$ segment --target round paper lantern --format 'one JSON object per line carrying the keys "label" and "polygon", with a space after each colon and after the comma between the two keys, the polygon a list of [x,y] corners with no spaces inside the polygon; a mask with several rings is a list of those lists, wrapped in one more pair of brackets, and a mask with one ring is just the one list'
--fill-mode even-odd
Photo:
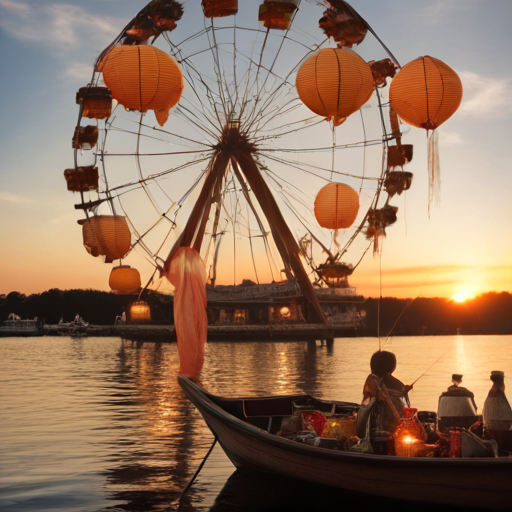
{"label": "round paper lantern", "polygon": [[115,46],[100,63],[99,68],[103,73],[105,83],[112,92],[112,97],[129,110],[135,110],[143,112],[154,110],[158,122],[162,127],[167,120],[170,108],[176,105],[180,98],[183,90],[183,79],[181,71],[176,61],[163,51],[150,45],[136,45],[132,46]]}
{"label": "round paper lantern", "polygon": [[297,91],[302,102],[315,113],[325,117],[329,122],[331,118],[336,126],[343,123],[347,117],[361,108],[370,98],[374,89],[374,82],[371,70],[367,63],[352,50],[339,48],[330,48],[321,50],[309,58],[301,67],[297,75],[296,82]]}
{"label": "round paper lantern", "polygon": [[454,114],[461,103],[463,92],[461,80],[455,71],[443,62],[430,56],[425,56],[414,60],[404,66],[393,80],[390,87],[390,104],[401,119],[410,125],[429,130],[437,128]]}
{"label": "round paper lantern", "polygon": [[144,301],[138,301],[140,302],[135,302],[130,305],[129,312],[130,319],[132,323],[151,322],[151,311],[149,305]]}
{"label": "round paper lantern", "polygon": [[116,215],[98,215],[78,222],[82,224],[83,232],[83,242],[87,252],[96,257],[101,255],[105,256],[105,262],[110,263],[125,256],[131,247],[131,234],[125,217]]}
{"label": "round paper lantern", "polygon": [[318,222],[322,227],[335,230],[350,227],[356,219],[359,208],[359,197],[357,192],[348,185],[340,183],[330,183],[321,189],[315,198],[314,209],[315,216]]}
{"label": "round paper lantern", "polygon": [[126,294],[135,293],[139,291],[141,287],[141,280],[139,271],[127,265],[113,267],[109,279],[109,285],[113,292],[117,294]]}
{"label": "round paper lantern", "polygon": [[390,106],[404,122],[413,126],[431,131],[428,140],[429,203],[435,198],[439,202],[440,192],[440,164],[437,133],[437,128],[454,114],[461,103],[463,92],[462,84],[456,72],[441,61],[426,55],[406,64],[393,80],[390,87]]}

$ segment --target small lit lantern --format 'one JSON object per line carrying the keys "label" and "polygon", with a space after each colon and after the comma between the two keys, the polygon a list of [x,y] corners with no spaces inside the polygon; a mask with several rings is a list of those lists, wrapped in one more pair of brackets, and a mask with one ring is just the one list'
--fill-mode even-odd
{"label": "small lit lantern", "polygon": [[299,3],[299,0],[265,0],[263,4],[260,5],[259,12],[259,21],[264,23],[265,28],[272,29],[286,30],[290,28],[291,21]]}
{"label": "small lit lantern", "polygon": [[425,442],[423,438],[425,437],[425,431],[416,414],[418,409],[412,408],[403,408],[403,416],[400,420],[395,432],[395,452],[397,456],[406,457],[414,457],[425,456]]}
{"label": "small lit lantern", "polygon": [[129,250],[131,246],[131,234],[125,217],[116,215],[99,215],[78,222],[83,226],[83,239],[86,250],[92,255],[96,257],[100,255],[105,256],[105,262],[110,263],[117,259],[123,258]]}
{"label": "small lit lantern", "polygon": [[109,286],[115,294],[130,294],[139,292],[141,285],[140,273],[135,269],[127,265],[113,267],[109,279]]}
{"label": "small lit lantern", "polygon": [[210,18],[231,16],[237,14],[238,10],[238,0],[202,0],[202,5],[204,12],[205,17]]}
{"label": "small lit lantern", "polygon": [[245,309],[236,309],[235,311],[234,318],[234,322],[240,324],[245,324]]}
{"label": "small lit lantern", "polygon": [[97,126],[90,125],[88,126],[77,126],[75,129],[72,141],[72,145],[73,149],[91,150],[97,144],[99,131]]}
{"label": "small lit lantern", "polygon": [[112,107],[112,95],[110,90],[106,87],[81,87],[77,93],[76,98],[76,104],[82,104],[82,115],[87,118],[98,119],[105,119],[110,116]]}
{"label": "small lit lantern", "polygon": [[151,311],[149,305],[144,301],[139,301],[131,304],[129,311],[130,319],[132,323],[142,323],[151,321]]}
{"label": "small lit lantern", "polygon": [[76,169],[68,169],[64,171],[64,176],[67,183],[67,187],[68,191],[79,192],[84,192],[92,190],[98,190],[98,168],[94,166],[86,166],[84,167],[79,167]]}
{"label": "small lit lantern", "polygon": [[289,307],[285,306],[280,309],[280,314],[283,319],[289,319],[291,316],[291,311]]}
{"label": "small lit lantern", "polygon": [[337,230],[350,227],[356,219],[359,209],[359,196],[357,192],[349,186],[341,183],[330,183],[321,189],[316,196],[314,206],[314,213],[319,225],[325,228]]}

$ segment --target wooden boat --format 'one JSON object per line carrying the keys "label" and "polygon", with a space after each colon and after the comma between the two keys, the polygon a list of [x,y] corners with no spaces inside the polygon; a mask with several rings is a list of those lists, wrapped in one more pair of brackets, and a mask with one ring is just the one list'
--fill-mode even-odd
{"label": "wooden boat", "polygon": [[[512,499],[512,457],[488,458],[412,458],[367,454],[316,447],[277,436],[282,419],[291,415],[294,401],[312,397],[308,395],[280,396],[257,398],[225,398],[212,395],[186,377],[179,375],[178,380],[190,400],[197,408],[229,458],[237,468],[244,467],[360,492],[391,498],[497,510],[510,510]],[[317,402],[326,405],[336,404],[337,412],[357,410],[358,404],[343,402]]]}

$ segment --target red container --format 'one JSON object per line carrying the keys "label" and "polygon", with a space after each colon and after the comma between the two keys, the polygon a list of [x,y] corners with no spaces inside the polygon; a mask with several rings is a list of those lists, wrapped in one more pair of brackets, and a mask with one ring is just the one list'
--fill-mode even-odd
{"label": "red container", "polygon": [[462,438],[460,430],[455,429],[450,431],[450,445],[449,458],[461,458],[461,442]]}

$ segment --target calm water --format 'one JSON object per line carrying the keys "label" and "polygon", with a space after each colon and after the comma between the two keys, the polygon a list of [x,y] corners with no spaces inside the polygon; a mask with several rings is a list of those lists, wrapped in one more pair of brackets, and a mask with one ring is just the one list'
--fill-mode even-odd
{"label": "calm water", "polygon": [[[177,498],[211,445],[213,437],[177,384],[178,355],[176,344],[136,343],[114,338],[46,338],[0,338],[0,510],[5,511],[120,511],[169,510],[173,500]],[[318,346],[314,349],[305,343],[209,343],[202,384],[213,393],[229,396],[282,394],[308,392],[324,398],[360,402],[363,382],[369,371],[369,358],[378,347],[375,338],[336,339],[332,350]],[[450,383],[451,373],[464,373],[464,384],[473,391],[480,409],[490,387],[490,370],[503,370],[510,381],[512,377],[512,336],[397,337],[383,347],[395,352],[399,361],[395,376],[409,384],[429,369],[411,392],[412,405],[422,410],[437,410],[437,397]],[[193,511],[276,510],[301,509],[291,505],[294,497],[302,495],[301,504],[306,505],[304,485],[282,479],[258,477],[235,470],[220,448],[216,447],[190,491],[184,509]],[[309,487],[308,510],[327,508],[322,502],[331,490]]]}

